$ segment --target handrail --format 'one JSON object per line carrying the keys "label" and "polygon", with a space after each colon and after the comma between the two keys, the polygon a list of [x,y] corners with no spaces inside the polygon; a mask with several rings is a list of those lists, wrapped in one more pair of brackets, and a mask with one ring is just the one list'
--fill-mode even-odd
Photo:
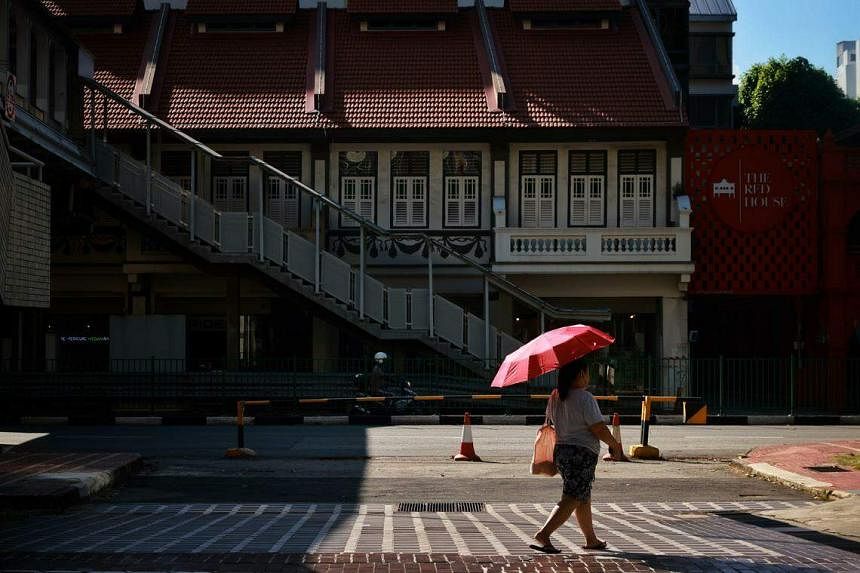
{"label": "handrail", "polygon": [[355,221],[377,235],[390,238],[419,237],[442,252],[446,252],[486,277],[494,286],[523,301],[549,317],[563,319],[593,315],[593,320],[608,321],[611,317],[610,310],[605,308],[588,310],[557,307],[532,294],[474,261],[452,250],[441,242],[431,237],[426,233],[405,235],[390,231],[347,209],[286,173],[255,156],[223,156],[214,150],[129,101],[92,79],[82,78],[89,87],[100,92],[122,106],[216,159],[226,161],[246,161],[296,186],[316,200]]}

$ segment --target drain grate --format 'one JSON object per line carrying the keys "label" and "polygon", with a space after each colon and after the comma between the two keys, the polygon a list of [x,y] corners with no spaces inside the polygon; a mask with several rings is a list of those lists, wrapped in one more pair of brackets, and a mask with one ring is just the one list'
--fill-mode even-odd
{"label": "drain grate", "polygon": [[468,512],[472,513],[485,511],[485,504],[482,502],[409,502],[397,504],[397,512]]}
{"label": "drain grate", "polygon": [[822,466],[813,466],[804,468],[817,472],[825,473],[836,472],[846,472],[851,471],[841,467],[833,465],[826,465]]}

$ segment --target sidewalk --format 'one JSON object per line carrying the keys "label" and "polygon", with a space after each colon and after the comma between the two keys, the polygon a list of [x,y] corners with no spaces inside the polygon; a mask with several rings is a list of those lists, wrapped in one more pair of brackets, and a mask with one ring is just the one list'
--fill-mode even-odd
{"label": "sidewalk", "polygon": [[[810,507],[766,512],[762,514],[781,521],[795,522],[816,530],[830,533],[860,541],[860,471],[854,470],[849,466],[838,464],[834,457],[841,454],[860,456],[860,440],[851,440],[762,447],[756,448],[732,463],[750,474],[824,497],[835,497],[843,499]],[[815,471],[816,467],[831,471]]]}
{"label": "sidewalk", "polygon": [[87,454],[73,453],[22,453],[8,452],[0,456],[0,508],[55,508],[67,506],[89,497],[123,479],[141,467],[141,455],[130,453],[91,453]]}

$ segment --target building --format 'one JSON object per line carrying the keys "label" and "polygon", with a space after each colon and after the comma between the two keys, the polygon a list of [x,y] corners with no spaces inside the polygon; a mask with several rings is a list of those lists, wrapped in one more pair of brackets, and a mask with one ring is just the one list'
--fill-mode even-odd
{"label": "building", "polygon": [[837,57],[836,78],[837,84],[849,99],[855,99],[860,98],[860,76],[857,71],[857,55],[860,50],[860,40],[855,41],[845,41],[837,43]]}
{"label": "building", "polygon": [[737,20],[737,13],[731,0],[691,0],[689,16],[689,115],[691,127],[704,128],[734,128],[733,109],[737,93],[732,64],[733,23]]}
{"label": "building", "polygon": [[[187,371],[279,362],[295,369],[319,370],[326,360],[365,357],[382,348],[399,361],[443,355],[475,373],[540,330],[566,322],[594,321],[616,334],[619,357],[675,357],[687,355],[686,290],[693,268],[689,214],[680,194],[686,118],[684,91],[648,6],[641,0],[496,0],[215,2],[204,0],[94,2],[5,0],[16,62],[18,120],[6,124],[13,144],[49,166],[44,176],[52,188],[51,297],[28,341],[15,342],[58,368],[144,368],[153,357]],[[59,122],[48,91],[31,91],[43,68],[68,73],[66,113]],[[41,35],[42,26],[71,31],[65,64],[48,64],[43,46],[59,46]]]}

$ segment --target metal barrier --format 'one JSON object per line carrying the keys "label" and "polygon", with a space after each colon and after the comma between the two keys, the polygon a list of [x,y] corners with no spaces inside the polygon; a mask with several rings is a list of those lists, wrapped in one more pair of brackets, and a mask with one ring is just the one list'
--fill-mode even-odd
{"label": "metal barrier", "polygon": [[[355,374],[371,372],[373,359],[316,359],[294,358],[227,361],[220,357],[204,363],[151,358],[92,361],[50,360],[36,363],[13,360],[0,361],[0,403],[7,397],[23,403],[54,399],[58,409],[77,400],[133,400],[158,403],[173,400],[212,400],[312,398],[318,396],[353,396]],[[598,394],[640,397],[644,395],[699,395],[716,416],[768,414],[795,415],[860,414],[860,359],[805,358],[801,359],[704,358],[660,360],[611,357],[600,359],[592,369],[592,391]],[[398,378],[411,381],[414,392],[423,395],[469,395],[485,392],[489,383],[448,359],[438,358],[396,359],[391,368]],[[547,392],[556,385],[554,375],[548,374],[506,393],[533,394]],[[510,398],[505,403],[507,407],[528,410],[531,406],[526,398]],[[469,404],[464,398],[460,403],[452,399],[445,403],[455,408]],[[491,360],[489,373],[493,373],[497,363]]]}

